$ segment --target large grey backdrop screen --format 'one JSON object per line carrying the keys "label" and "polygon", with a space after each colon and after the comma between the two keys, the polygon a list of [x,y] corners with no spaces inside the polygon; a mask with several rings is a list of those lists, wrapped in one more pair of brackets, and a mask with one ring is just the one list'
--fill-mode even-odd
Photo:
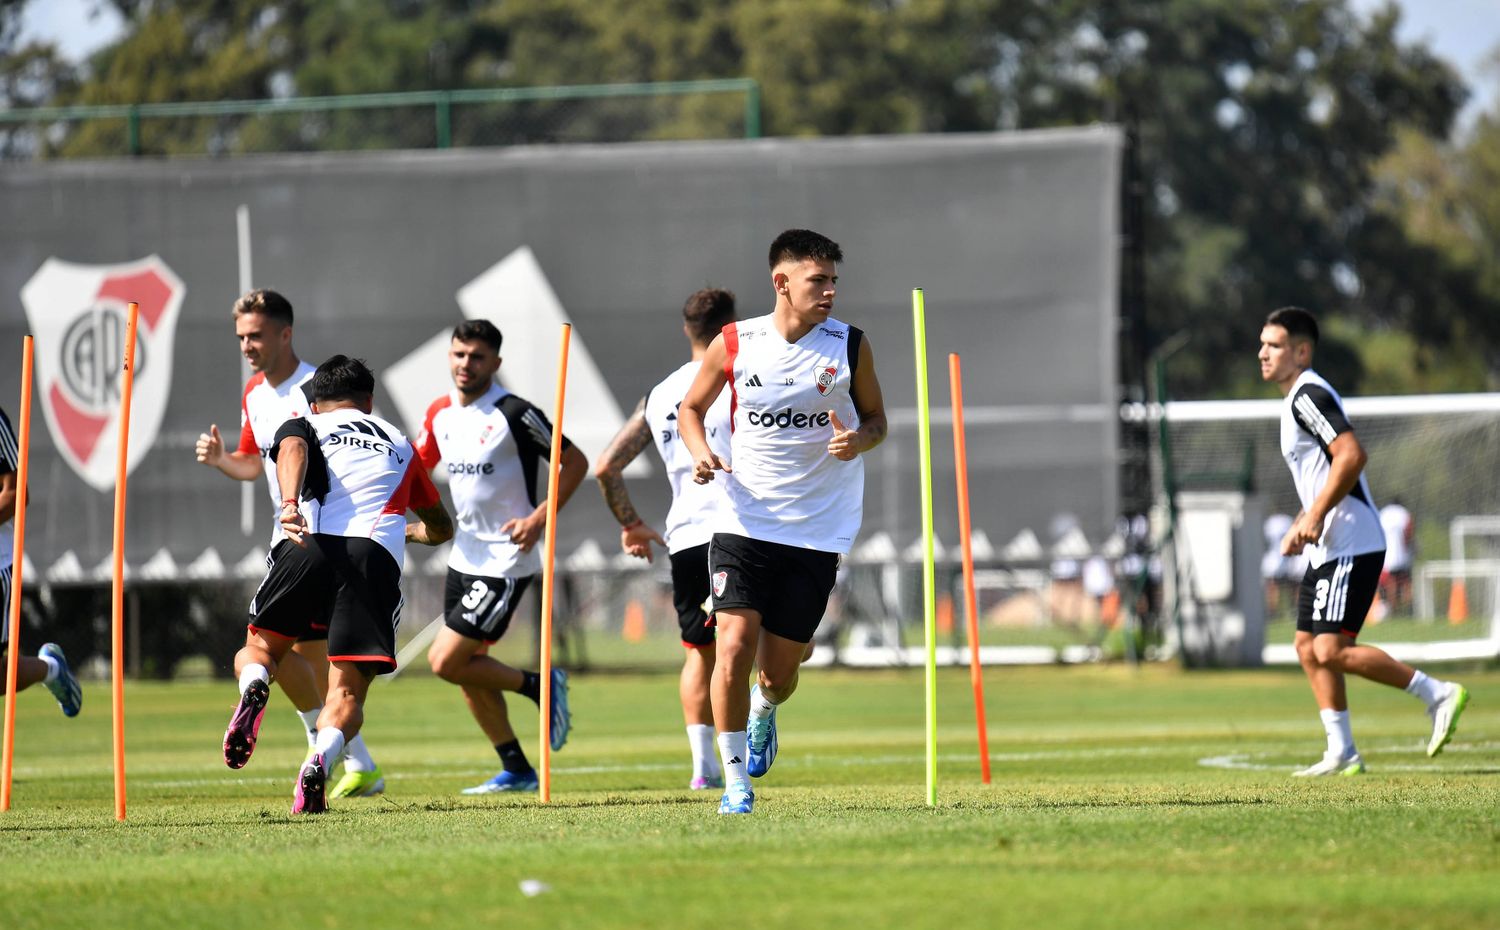
{"label": "large grey backdrop screen", "polygon": [[[1057,514],[1071,513],[1095,540],[1112,524],[1116,507],[1115,350],[1118,133],[1107,128],[1034,133],[796,141],[791,140],[8,166],[0,174],[7,223],[0,232],[0,405],[16,419],[22,337],[28,330],[19,292],[49,257],[82,264],[124,263],[156,254],[185,284],[165,413],[152,446],[130,477],[127,560],[137,566],[163,549],[181,566],[212,547],[231,565],[265,544],[272,523],[263,484],[256,487],[253,532],[241,532],[239,485],[194,461],[193,439],[212,422],[235,444],[243,379],[230,311],[239,290],[235,208],[248,206],[255,284],[284,291],[296,307],[295,346],[312,363],[336,352],[365,357],[381,376],[462,318],[457,291],[518,250],[529,250],[624,415],[657,380],[688,358],[679,312],[688,293],[711,284],[737,292],[743,317],[770,311],[767,244],[782,229],[802,225],[828,234],[845,248],[835,314],[867,331],[894,428],[884,448],[869,454],[863,537],[885,530],[903,548],[920,532],[912,287],[925,288],[938,535],[956,537],[947,355],[958,351],[964,366],[974,524],[998,544],[1029,527],[1043,537]],[[85,484],[59,454],[39,408],[33,414],[27,556],[43,572],[70,551],[89,572],[110,556],[113,494]],[[590,538],[612,555],[617,527],[589,479],[563,513],[559,552],[566,556]],[[528,345],[526,363],[554,372],[557,320],[499,297],[508,349]],[[629,481],[638,508],[658,527],[668,504],[660,464],[650,450],[651,472]],[[591,436],[592,454],[618,423],[570,395],[564,429]],[[376,399],[386,416],[425,406],[432,396]],[[441,388],[447,372],[434,360],[429,377]],[[552,395],[529,397],[551,413]],[[60,350],[39,341],[37,355]]]}

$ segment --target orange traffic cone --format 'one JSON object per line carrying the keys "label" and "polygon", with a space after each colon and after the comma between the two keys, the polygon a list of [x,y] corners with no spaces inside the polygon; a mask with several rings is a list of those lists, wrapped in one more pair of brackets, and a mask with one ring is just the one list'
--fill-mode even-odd
{"label": "orange traffic cone", "polygon": [[935,619],[937,631],[940,635],[948,636],[952,634],[954,629],[954,605],[952,596],[945,594],[937,597],[935,604]]}
{"label": "orange traffic cone", "polygon": [[1465,622],[1468,618],[1468,607],[1464,580],[1455,578],[1451,588],[1447,614],[1450,624],[1456,625]]}
{"label": "orange traffic cone", "polygon": [[638,643],[646,638],[646,626],[644,608],[639,600],[633,599],[627,603],[625,610],[622,629],[622,636],[627,642]]}
{"label": "orange traffic cone", "polygon": [[1118,625],[1120,618],[1121,595],[1117,588],[1113,588],[1101,599],[1100,612],[1100,620],[1102,625],[1109,629],[1114,629]]}

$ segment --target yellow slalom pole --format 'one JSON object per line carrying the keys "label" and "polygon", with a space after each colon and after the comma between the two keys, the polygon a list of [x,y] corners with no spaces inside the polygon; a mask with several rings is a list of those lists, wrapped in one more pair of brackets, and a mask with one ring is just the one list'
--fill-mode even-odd
{"label": "yellow slalom pole", "polygon": [[558,367],[558,375],[549,458],[549,477],[544,540],[540,645],[540,732],[539,801],[548,804],[551,796],[550,765],[551,672],[552,668],[551,654],[555,575],[556,532],[563,418],[565,398],[571,325],[564,323],[562,327]]}
{"label": "yellow slalom pole", "polygon": [[3,761],[0,766],[0,812],[10,809],[12,783],[16,697],[18,690],[13,684],[18,680],[20,647],[20,626],[26,515],[34,350],[33,337],[27,334],[23,340],[21,404],[18,416],[16,498],[13,531],[13,568],[9,607],[6,681],[9,685],[6,690],[4,710]]}
{"label": "yellow slalom pole", "polygon": [[126,820],[126,790],[124,724],[124,560],[130,414],[132,399],[138,312],[138,303],[131,301],[128,305],[123,365],[121,402],[118,429],[118,448],[113,535],[112,657],[113,752],[114,760],[115,813],[118,821]]}
{"label": "yellow slalom pole", "polygon": [[924,296],[921,287],[912,290],[912,304],[916,369],[917,404],[919,422],[919,447],[921,516],[923,540],[923,601],[926,654],[926,778],[927,804],[935,807],[937,798],[936,627],[935,616],[935,551],[933,521],[933,488]]}

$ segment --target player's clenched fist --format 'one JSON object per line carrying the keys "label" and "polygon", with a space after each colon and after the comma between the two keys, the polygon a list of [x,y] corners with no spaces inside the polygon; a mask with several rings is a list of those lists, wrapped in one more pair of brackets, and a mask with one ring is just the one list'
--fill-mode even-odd
{"label": "player's clenched fist", "polygon": [[847,461],[852,460],[857,457],[860,451],[859,446],[858,430],[849,428],[842,424],[835,413],[830,410],[830,415],[833,433],[828,446],[829,453],[840,460]]}
{"label": "player's clenched fist", "polygon": [[727,473],[732,471],[729,465],[725,463],[714,453],[710,452],[697,459],[694,465],[694,482],[701,485],[714,480],[714,471],[721,470]]}
{"label": "player's clenched fist", "polygon": [[216,425],[211,425],[210,432],[200,434],[196,442],[195,449],[197,461],[212,466],[217,466],[224,454],[224,447],[222,438]]}

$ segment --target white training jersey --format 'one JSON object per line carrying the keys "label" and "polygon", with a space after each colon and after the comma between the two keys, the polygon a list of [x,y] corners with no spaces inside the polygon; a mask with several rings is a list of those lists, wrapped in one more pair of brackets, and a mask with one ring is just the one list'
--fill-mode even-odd
{"label": "white training jersey", "polygon": [[[724,481],[716,480],[700,486],[693,479],[695,461],[680,439],[677,420],[678,407],[701,366],[700,362],[692,361],[680,367],[652,389],[646,396],[644,415],[657,449],[664,462],[672,491],[672,503],[666,519],[665,537],[669,554],[708,543],[719,515],[728,506]],[[724,461],[730,461],[730,392],[724,391],[710,408],[704,422],[706,436],[710,449]]]}
{"label": "white training jersey", "polygon": [[[4,411],[0,409],[0,476],[18,472],[19,468],[19,459],[17,438]],[[13,559],[13,529],[10,518],[0,522],[0,572],[10,566]],[[20,502],[19,497],[21,489],[17,486],[17,506]],[[8,623],[8,617],[2,617],[0,623]]]}
{"label": "white training jersey", "polygon": [[237,452],[259,455],[262,459],[272,506],[272,548],[284,536],[278,520],[281,500],[275,466],[268,456],[278,429],[286,420],[306,415],[311,409],[310,382],[316,367],[302,360],[291,376],[275,386],[270,385],[262,372],[257,372],[246,383],[242,397],[241,434]]}
{"label": "white training jersey", "polygon": [[1384,571],[1404,571],[1411,568],[1413,558],[1412,543],[1414,529],[1412,513],[1400,503],[1390,503],[1380,509],[1379,517],[1385,537],[1386,555]]}
{"label": "white training jersey", "polygon": [[[1289,466],[1303,511],[1309,509],[1326,484],[1330,473],[1330,444],[1340,435],[1352,430],[1343,409],[1341,399],[1328,382],[1310,369],[1299,376],[1285,400],[1280,425],[1280,449]],[[1326,560],[1384,551],[1385,538],[1366,478],[1361,474],[1355,487],[1331,509],[1324,521],[1324,532],[1319,544],[1306,546],[1304,551],[1312,568],[1320,567]]]}
{"label": "white training jersey", "polygon": [[815,326],[795,344],[785,341],[768,315],[727,325],[723,330],[732,421],[731,472],[717,474],[714,481],[724,481],[730,506],[716,523],[716,530],[759,540],[829,552],[847,553],[860,529],[865,469],[860,457],[841,462],[826,449],[832,435],[831,410],[848,429],[859,425],[850,392],[862,331],[832,318]]}
{"label": "white training jersey", "polygon": [[[540,409],[496,384],[472,404],[461,405],[461,394],[455,389],[430,404],[416,447],[425,468],[432,469],[442,460],[446,465],[455,512],[456,534],[448,566],[461,573],[491,577],[519,577],[541,572],[540,544],[523,553],[502,528],[510,519],[528,517],[537,506],[539,464],[549,459],[552,425]],[[563,437],[564,450],[572,443]]]}
{"label": "white training jersey", "polygon": [[441,500],[412,445],[399,429],[382,418],[348,407],[284,421],[274,437],[268,458],[275,462],[282,439],[297,435],[308,442],[308,460],[300,509],[312,533],[372,539],[388,550],[399,567],[403,562],[407,510],[434,506]]}

